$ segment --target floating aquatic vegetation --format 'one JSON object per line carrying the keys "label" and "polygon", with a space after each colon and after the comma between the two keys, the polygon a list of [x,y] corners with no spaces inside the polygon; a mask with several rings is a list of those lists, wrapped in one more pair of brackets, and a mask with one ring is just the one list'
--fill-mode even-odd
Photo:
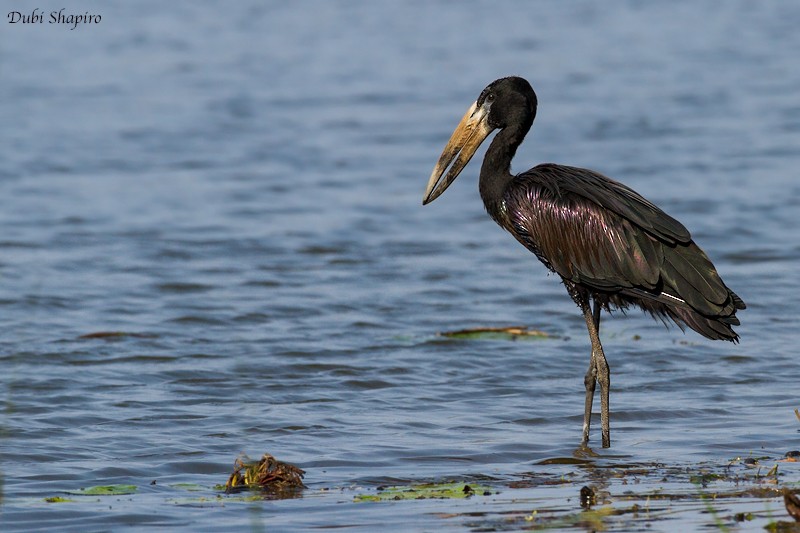
{"label": "floating aquatic vegetation", "polygon": [[234,471],[230,476],[225,486],[225,492],[230,493],[245,490],[259,490],[266,491],[280,498],[289,497],[295,494],[297,490],[305,488],[303,483],[304,471],[296,466],[277,460],[274,456],[265,453],[259,461],[252,462],[245,456],[236,459],[234,466]]}
{"label": "floating aquatic vegetation", "polygon": [[784,489],[784,503],[788,513],[798,522],[800,522],[800,499],[797,495],[793,493],[788,489]]}
{"label": "floating aquatic vegetation", "polygon": [[[311,495],[316,501],[333,501],[343,505],[342,495],[349,494],[351,505],[371,505],[366,502],[402,503],[403,507],[419,505],[448,525],[456,522],[465,529],[490,530],[603,530],[626,531],[654,528],[669,529],[666,525],[676,518],[693,522],[694,530],[725,531],[750,531],[760,527],[767,531],[800,533],[800,484],[798,463],[787,461],[799,452],[791,451],[784,454],[739,456],[727,461],[673,465],[658,463],[625,463],[604,458],[595,461],[566,457],[556,457],[525,465],[525,471],[498,476],[465,474],[459,482],[445,479],[436,483],[411,480],[364,489],[344,480],[344,486],[303,489],[301,468],[281,462],[268,454],[255,462],[243,456],[236,461],[236,470],[226,485],[210,486],[188,482],[166,483],[158,481],[159,491],[138,490],[136,485],[108,485],[85,488],[47,498],[36,498],[32,505],[52,507],[57,504],[67,505],[70,510],[108,500],[108,505],[146,505],[158,496],[172,505],[191,507],[226,506]],[[222,491],[239,493],[227,497]]]}
{"label": "floating aquatic vegetation", "polygon": [[[175,483],[167,485],[175,489],[182,490],[190,492],[198,492],[205,491],[207,487],[194,483]],[[150,484],[155,484],[154,482]]]}
{"label": "floating aquatic vegetation", "polygon": [[492,488],[479,485],[453,482],[445,483],[427,483],[401,486],[377,487],[377,494],[363,494],[355,496],[355,501],[386,501],[432,499],[458,499],[469,498],[475,495],[492,495]]}
{"label": "floating aquatic vegetation", "polygon": [[585,508],[589,508],[596,504],[597,498],[595,491],[592,487],[587,486],[583,486],[580,491],[580,503],[581,507]]}
{"label": "floating aquatic vegetation", "polygon": [[526,326],[512,326],[510,327],[486,327],[472,328],[439,333],[440,336],[463,339],[511,339],[528,338],[533,339],[558,338],[541,330],[531,329]]}
{"label": "floating aquatic vegetation", "polygon": [[778,532],[795,533],[800,532],[800,498],[789,489],[784,487],[783,492],[784,505],[788,513],[794,520],[794,522],[786,521],[771,521],[765,528],[768,532]]}
{"label": "floating aquatic vegetation", "polygon": [[71,495],[94,496],[113,496],[133,494],[137,492],[137,486],[133,485],[118,484],[114,485],[95,486],[81,489],[74,491],[66,491]]}
{"label": "floating aquatic vegetation", "polygon": [[95,339],[102,339],[109,340],[125,338],[129,337],[134,338],[153,338],[156,336],[152,334],[118,331],[98,331],[78,336],[78,339],[84,340]]}
{"label": "floating aquatic vegetation", "polygon": [[73,499],[56,496],[57,497],[49,497],[45,498],[45,502],[50,503],[63,503],[76,502]]}

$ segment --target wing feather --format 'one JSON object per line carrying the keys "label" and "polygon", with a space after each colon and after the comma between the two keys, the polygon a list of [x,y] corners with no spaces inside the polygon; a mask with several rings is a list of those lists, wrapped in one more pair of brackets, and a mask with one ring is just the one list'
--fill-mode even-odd
{"label": "wing feather", "polygon": [[653,313],[653,309],[689,326],[707,336],[734,335],[729,324],[736,324],[735,310],[744,308],[744,302],[724,284],[708,257],[692,240],[687,228],[633,190],[596,172],[579,168],[548,164],[538,166],[516,177],[504,196],[507,229],[552,270],[569,282],[590,290],[623,296]]}

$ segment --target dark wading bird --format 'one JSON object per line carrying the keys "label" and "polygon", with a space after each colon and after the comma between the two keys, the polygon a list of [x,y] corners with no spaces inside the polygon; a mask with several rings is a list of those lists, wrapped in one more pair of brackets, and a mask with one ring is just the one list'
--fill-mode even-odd
{"label": "dark wading bird", "polygon": [[610,371],[599,337],[600,311],[636,306],[665,322],[670,319],[683,329],[685,325],[707,338],[739,341],[731,326],[740,325],[735,312],[745,308],[745,302],[725,285],[707,256],[693,241],[688,230],[679,222],[628,187],[591,170],[554,164],[541,164],[516,176],[510,173],[511,160],[533,123],[537,110],[537,97],[530,84],[520,77],[507,77],[495,81],[483,90],[456,127],[431,175],[422,204],[431,202],[443,193],[468,163],[481,143],[495,130],[499,130],[487,151],[480,171],[479,192],[489,215],[561,278],[569,294],[583,312],[591,343],[590,365],[584,381],[586,391],[582,444],[588,443],[593,399],[597,382],[601,389],[601,413],[602,447],[610,447],[609,399]]}

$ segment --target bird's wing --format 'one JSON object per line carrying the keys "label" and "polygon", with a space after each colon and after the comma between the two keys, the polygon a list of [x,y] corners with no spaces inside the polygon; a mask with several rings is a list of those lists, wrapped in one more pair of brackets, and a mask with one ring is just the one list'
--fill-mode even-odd
{"label": "bird's wing", "polygon": [[522,180],[545,187],[554,197],[567,196],[583,198],[630,221],[656,238],[670,244],[680,243],[687,244],[691,241],[691,234],[682,224],[632,189],[623,184],[594,171],[582,168],[551,164],[542,164],[519,176]]}
{"label": "bird's wing", "polygon": [[569,281],[600,290],[616,291],[630,289],[653,291],[656,297],[663,291],[674,297],[684,300],[696,309],[715,307],[728,299],[729,291],[719,278],[712,264],[705,255],[691,240],[691,236],[684,226],[634,191],[593,171],[557,165],[540,165],[518,176],[507,190],[505,197],[509,228],[519,241],[538,256],[547,266]]}

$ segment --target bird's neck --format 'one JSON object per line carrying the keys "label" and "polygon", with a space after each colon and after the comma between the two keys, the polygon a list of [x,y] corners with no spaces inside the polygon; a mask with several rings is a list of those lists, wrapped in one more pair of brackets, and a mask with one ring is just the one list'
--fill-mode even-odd
{"label": "bird's neck", "polygon": [[479,189],[481,197],[487,210],[494,220],[501,224],[502,200],[506,189],[514,178],[511,172],[511,162],[520,143],[525,136],[525,132],[520,132],[518,128],[508,127],[498,132],[492,141],[483,160],[479,181]]}

